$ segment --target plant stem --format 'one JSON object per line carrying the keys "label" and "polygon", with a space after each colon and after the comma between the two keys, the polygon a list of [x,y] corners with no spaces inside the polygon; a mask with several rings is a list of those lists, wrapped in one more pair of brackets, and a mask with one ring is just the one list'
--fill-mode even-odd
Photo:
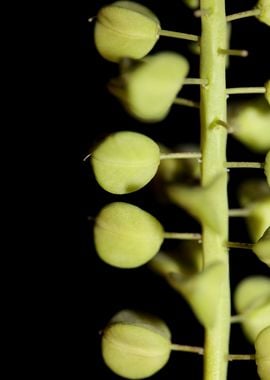
{"label": "plant stem", "polygon": [[196,102],[188,99],[181,98],[177,97],[179,98],[175,98],[174,103],[175,104],[186,106],[190,107],[199,108],[199,103]]}
{"label": "plant stem", "polygon": [[191,34],[183,33],[161,29],[159,32],[159,35],[162,36],[175,38],[188,40],[195,41],[199,41],[199,36]]}
{"label": "plant stem", "polygon": [[226,18],[226,21],[229,22],[243,18],[251,17],[256,16],[258,16],[260,14],[260,10],[255,8],[250,10],[237,13],[230,15],[229,14]]}
{"label": "plant stem", "polygon": [[169,232],[164,232],[164,238],[167,239],[171,239],[188,240],[200,240],[201,238],[201,234],[197,233],[187,233]]}
{"label": "plant stem", "polygon": [[235,94],[258,94],[265,93],[265,87],[240,87],[238,88],[228,88],[227,87],[226,92],[228,95]]}
{"label": "plant stem", "polygon": [[256,168],[262,169],[264,167],[264,163],[256,162],[226,162],[225,167],[228,168]]}
{"label": "plant stem", "polygon": [[202,355],[204,354],[204,349],[202,347],[192,346],[182,345],[176,344],[172,344],[171,346],[171,350],[176,351],[186,352],[195,353]]}
{"label": "plant stem", "polygon": [[227,187],[227,174],[223,164],[226,160],[226,150],[227,132],[225,128],[211,128],[212,123],[217,119],[226,122],[227,116],[226,106],[225,55],[219,53],[219,49],[227,49],[227,30],[224,0],[201,0],[201,20],[202,24],[200,77],[208,79],[208,86],[201,86],[201,134],[202,168],[202,186],[206,186],[220,173],[224,174],[220,186],[219,192],[212,205],[214,211],[222,215],[222,231],[218,234],[202,222],[203,240],[203,247],[204,267],[216,261],[223,262],[226,269],[224,276],[219,280],[222,282],[221,293],[217,303],[217,315],[215,323],[212,328],[207,328],[205,332],[204,380],[227,380],[227,363],[230,329],[230,296],[229,267],[227,249],[224,245],[224,241],[228,241],[228,210]]}
{"label": "plant stem", "polygon": [[241,209],[242,208],[238,209],[230,209],[229,212],[229,217],[245,217],[249,216],[250,212],[250,209],[245,208]]}
{"label": "plant stem", "polygon": [[160,154],[160,160],[171,159],[189,159],[193,158],[200,159],[201,157],[201,153],[197,152],[178,152],[176,153],[168,153]]}

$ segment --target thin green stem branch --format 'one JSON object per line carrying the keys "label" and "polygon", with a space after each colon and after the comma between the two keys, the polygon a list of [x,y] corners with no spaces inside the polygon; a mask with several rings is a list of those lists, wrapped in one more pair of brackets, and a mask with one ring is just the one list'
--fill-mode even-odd
{"label": "thin green stem branch", "polygon": [[229,14],[226,18],[226,21],[229,22],[236,20],[242,19],[243,18],[252,17],[260,15],[260,10],[257,8],[237,13],[230,15]]}
{"label": "thin green stem branch", "polygon": [[173,159],[193,159],[191,158],[200,159],[201,157],[201,153],[197,152],[177,152],[175,153],[168,153],[160,154],[160,160]]}
{"label": "thin green stem branch", "polygon": [[204,349],[201,347],[194,346],[182,345],[176,344],[172,344],[171,346],[171,350],[175,351],[188,352],[192,353],[196,353],[200,355],[203,355],[204,353]]}
{"label": "thin green stem branch", "polygon": [[201,238],[201,234],[197,233],[187,233],[169,232],[164,232],[164,238],[167,239],[171,239],[188,240],[200,240]]}
{"label": "thin green stem branch", "polygon": [[189,40],[194,41],[199,41],[199,36],[191,34],[183,33],[172,31],[162,29],[159,31],[159,35],[162,36],[174,38]]}

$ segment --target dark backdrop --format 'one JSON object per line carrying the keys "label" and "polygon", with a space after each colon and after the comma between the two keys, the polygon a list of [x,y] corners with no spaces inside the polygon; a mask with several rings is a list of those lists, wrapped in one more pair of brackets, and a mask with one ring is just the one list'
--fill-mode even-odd
{"label": "dark backdrop", "polygon": [[[72,327],[78,343],[74,349],[74,353],[78,358],[77,379],[86,379],[93,378],[105,380],[118,379],[103,363],[100,352],[100,337],[99,332],[116,312],[125,308],[135,308],[154,313],[164,319],[172,330],[173,341],[180,344],[203,345],[203,331],[187,304],[157,276],[144,267],[132,270],[121,270],[113,268],[100,261],[95,252],[92,233],[93,223],[88,217],[94,217],[104,204],[118,200],[134,203],[151,212],[160,220],[167,230],[181,231],[199,229],[198,225],[182,211],[169,205],[158,205],[152,194],[152,184],[136,193],[124,196],[116,196],[106,193],[97,185],[89,162],[82,161],[94,142],[108,132],[127,129],[144,133],[157,141],[173,146],[175,142],[199,142],[199,122],[197,110],[175,106],[168,117],[162,122],[151,125],[146,125],[130,118],[115,99],[107,92],[106,85],[107,81],[118,73],[117,65],[105,61],[95,50],[93,39],[94,23],[88,23],[86,19],[95,15],[100,7],[110,1],[80,1],[78,53],[78,59],[75,76],[78,83],[78,113],[76,119],[76,126],[79,143],[78,149],[79,169],[79,250],[73,255],[77,264],[73,274],[76,285],[73,290],[75,294],[75,319]],[[232,57],[230,67],[227,73],[227,86],[262,85],[269,76],[269,64],[267,46],[270,36],[269,29],[254,18],[233,22],[231,47],[248,49],[250,53],[248,58]],[[163,28],[195,34],[200,32],[199,20],[194,19],[190,10],[182,5],[181,0],[160,1],[146,0],[140,2],[153,10],[159,18]],[[173,353],[167,366],[153,378],[159,379],[202,379],[202,358],[191,354]],[[269,274],[265,265],[261,264],[250,252],[230,251],[232,287],[243,278],[250,274],[260,273]],[[167,49],[178,51],[189,59],[191,67],[189,76],[194,77],[198,76],[199,58],[191,54],[185,41],[161,38],[152,52]],[[229,364],[229,379],[257,379],[255,363],[239,362]],[[253,154],[242,145],[229,137],[228,146],[228,159],[233,160],[263,160],[262,156]],[[231,353],[252,353],[253,348],[242,335],[239,326],[232,326]],[[238,183],[249,175],[247,169],[231,173],[230,190],[230,207],[238,207],[235,193]],[[244,222],[239,219],[231,221],[231,240],[248,241]],[[227,14],[248,9],[256,3],[250,0],[227,0]],[[200,90],[186,86],[181,95],[198,99]],[[262,176],[262,173],[252,171],[253,176]]]}

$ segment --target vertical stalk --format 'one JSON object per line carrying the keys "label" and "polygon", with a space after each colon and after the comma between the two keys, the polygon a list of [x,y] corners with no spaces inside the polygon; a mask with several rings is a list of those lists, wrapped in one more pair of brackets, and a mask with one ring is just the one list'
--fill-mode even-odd
{"label": "vertical stalk", "polygon": [[208,184],[218,175],[224,173],[218,194],[212,204],[213,210],[217,210],[223,218],[222,229],[218,234],[202,223],[204,263],[205,267],[215,261],[223,262],[226,268],[224,277],[219,279],[222,283],[220,296],[217,306],[217,318],[213,327],[206,329],[205,334],[204,380],[226,380],[228,363],[227,359],[229,342],[230,326],[230,291],[228,253],[223,243],[228,240],[228,212],[227,189],[227,175],[224,166],[226,159],[226,148],[227,132],[225,128],[215,123],[218,119],[226,122],[226,106],[225,55],[220,53],[220,49],[227,49],[226,35],[227,31],[225,8],[225,0],[201,0],[202,21],[201,50],[200,76],[208,80],[208,86],[201,86],[201,140],[202,162],[202,187]]}

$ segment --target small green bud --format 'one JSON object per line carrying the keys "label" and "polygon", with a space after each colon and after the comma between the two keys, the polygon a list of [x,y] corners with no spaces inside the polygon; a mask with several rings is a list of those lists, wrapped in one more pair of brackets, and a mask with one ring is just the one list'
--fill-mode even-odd
{"label": "small green bud", "polygon": [[257,99],[247,101],[240,103],[236,103],[228,106],[228,121],[234,132],[232,135],[242,143],[252,150],[259,153],[266,153],[270,148],[270,135],[269,131],[270,119],[270,108],[264,97],[261,97]]}
{"label": "small green bud", "polygon": [[265,97],[269,104],[270,104],[270,80],[268,80],[265,84],[265,88],[266,92],[265,93]]}
{"label": "small green bud", "polygon": [[265,161],[264,170],[269,187],[270,185],[270,150],[266,155]]}
{"label": "small green bud", "polygon": [[97,252],[101,259],[110,265],[121,268],[134,268],[142,265],[149,261],[159,250],[164,238],[164,230],[158,220],[148,213],[134,205],[122,202],[114,202],[104,207],[96,217],[94,229],[94,239]]}
{"label": "small green bud", "polygon": [[121,58],[128,57],[138,59],[142,58],[152,49],[159,37],[160,25],[157,18],[149,9],[138,3],[130,1],[117,1],[101,8],[97,15],[97,21],[95,25],[95,42],[97,49],[102,56],[106,59],[113,62],[119,62]]}
{"label": "small green bud", "polygon": [[220,192],[227,180],[226,177],[226,173],[224,172],[217,176],[209,185],[205,187],[197,186],[194,187],[182,185],[173,185],[168,187],[168,194],[171,200],[181,207],[182,207],[189,212],[195,218],[200,222],[206,224],[215,231],[219,233],[222,229],[223,223],[223,219],[222,212],[218,209],[212,207],[215,198],[219,196]]}
{"label": "small green bud", "polygon": [[118,78],[111,81],[109,85],[109,90],[119,99],[130,114],[134,117],[145,122],[155,122],[160,121],[166,117],[170,109],[177,94],[182,87],[185,78],[189,69],[188,61],[182,56],[173,52],[162,52],[152,56],[148,56],[141,62],[130,70],[126,69],[124,73]]}
{"label": "small green bud", "polygon": [[257,17],[260,21],[270,26],[270,1],[268,0],[259,0],[256,7],[260,9],[261,12],[260,13]]}
{"label": "small green bud", "polygon": [[110,135],[94,150],[91,156],[91,161],[96,178],[101,187],[107,191],[116,194],[124,194],[136,191],[143,187],[153,178],[157,171],[160,161],[160,151],[158,145],[148,137],[142,134],[128,131],[121,131]]}
{"label": "small green bud", "polygon": [[223,263],[215,262],[207,267],[201,272],[192,276],[184,276],[178,273],[170,273],[168,276],[168,280],[171,286],[181,294],[190,305],[194,313],[203,326],[207,328],[212,327],[215,322],[219,307],[219,303],[221,291],[223,284],[221,280],[224,276],[226,268]]}
{"label": "small green bud", "polygon": [[270,380],[270,325],[269,325],[260,332],[257,337],[255,341],[256,359],[257,368],[259,376],[261,380]]}
{"label": "small green bud", "polygon": [[254,342],[257,336],[264,328],[270,324],[270,279],[263,276],[251,276],[241,281],[236,288],[234,295],[234,301],[235,307],[238,313],[243,316],[242,325],[245,334],[250,341]]}
{"label": "small green bud", "polygon": [[134,311],[124,310],[115,315],[103,332],[102,341],[102,354],[105,362],[110,369],[118,375],[130,379],[142,379],[151,376],[165,366],[169,358],[171,350],[171,334],[166,324],[158,318],[149,314],[141,313]]}
{"label": "small green bud", "polygon": [[260,260],[270,267],[270,227],[268,227],[261,238],[254,244],[253,248],[253,252],[258,256]]}

